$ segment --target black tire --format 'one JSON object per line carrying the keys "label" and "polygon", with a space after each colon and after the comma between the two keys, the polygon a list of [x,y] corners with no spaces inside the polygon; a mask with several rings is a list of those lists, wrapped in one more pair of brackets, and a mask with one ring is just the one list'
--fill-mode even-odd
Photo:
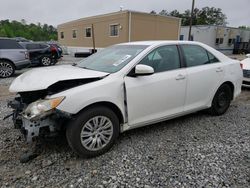
{"label": "black tire", "polygon": [[222,84],[224,85],[220,86],[215,95],[213,99],[212,104],[209,110],[209,113],[212,115],[218,116],[224,114],[228,109],[230,105],[232,99],[233,93],[231,87],[227,84]]}
{"label": "black tire", "polygon": [[[71,147],[74,152],[80,156],[85,158],[90,157],[94,157],[102,154],[106,152],[112,147],[119,135],[120,130],[119,125],[119,121],[115,113],[110,109],[106,107],[102,106],[96,106],[91,108],[90,108],[81,112],[67,125],[66,134],[69,146]],[[104,147],[94,151],[87,148],[82,144],[82,140],[83,138],[81,135],[82,130],[85,130],[84,127],[91,119],[97,117],[105,117],[112,122],[113,133],[112,134],[109,141]],[[90,137],[93,139],[94,136]],[[85,142],[87,139],[86,137]]]}
{"label": "black tire", "polygon": [[40,62],[42,66],[50,66],[52,63],[52,59],[51,58],[47,56],[43,56],[42,58],[41,56]]}
{"label": "black tire", "polygon": [[12,62],[4,60],[0,60],[0,78],[4,78],[11,77],[15,72],[15,67]]}

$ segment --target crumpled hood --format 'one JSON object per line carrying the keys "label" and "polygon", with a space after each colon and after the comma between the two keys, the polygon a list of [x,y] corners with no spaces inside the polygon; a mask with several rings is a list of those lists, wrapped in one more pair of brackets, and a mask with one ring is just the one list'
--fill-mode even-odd
{"label": "crumpled hood", "polygon": [[46,89],[53,84],[58,82],[61,81],[68,80],[81,79],[98,78],[103,77],[109,74],[109,73],[102,72],[85,69],[69,65],[63,65],[59,66],[49,67],[39,68],[35,68],[22,74],[15,79],[10,86],[9,91],[12,92],[18,92],[33,91]]}
{"label": "crumpled hood", "polygon": [[246,70],[250,70],[250,58],[247,58],[241,61],[242,66],[243,64],[243,69]]}

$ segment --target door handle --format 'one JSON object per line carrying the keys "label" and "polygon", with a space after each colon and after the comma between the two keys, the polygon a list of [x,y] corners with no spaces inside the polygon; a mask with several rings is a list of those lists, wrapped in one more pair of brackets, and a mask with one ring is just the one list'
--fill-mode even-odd
{"label": "door handle", "polygon": [[185,76],[181,74],[180,74],[174,79],[178,80],[182,80],[185,79]]}
{"label": "door handle", "polygon": [[216,72],[223,72],[223,69],[220,67],[216,69]]}

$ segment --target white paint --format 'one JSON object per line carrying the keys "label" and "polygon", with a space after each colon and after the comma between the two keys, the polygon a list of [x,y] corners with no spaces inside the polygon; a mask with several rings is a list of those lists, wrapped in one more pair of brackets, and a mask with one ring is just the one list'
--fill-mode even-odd
{"label": "white paint", "polygon": [[81,68],[70,65],[60,65],[62,66],[46,67],[33,69],[22,74],[15,79],[12,83],[10,87],[10,92],[17,92],[32,91],[45,89],[47,88],[51,85],[59,81],[65,80],[69,80],[87,78],[91,78],[102,77],[108,75],[108,73],[94,71]]}

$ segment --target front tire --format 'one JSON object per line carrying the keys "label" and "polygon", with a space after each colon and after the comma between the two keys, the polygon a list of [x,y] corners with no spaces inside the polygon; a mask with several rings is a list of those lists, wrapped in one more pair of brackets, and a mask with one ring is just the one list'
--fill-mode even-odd
{"label": "front tire", "polygon": [[228,109],[230,105],[232,98],[233,94],[232,90],[229,85],[225,84],[223,84],[217,91],[213,99],[212,104],[209,110],[210,114],[216,116],[224,114]]}
{"label": "front tire", "polygon": [[4,78],[11,77],[15,72],[15,67],[11,62],[3,60],[0,60],[0,78]]}
{"label": "front tire", "polygon": [[116,115],[113,111],[108,108],[101,106],[97,106],[88,109],[78,114],[76,118],[72,121],[71,121],[66,130],[66,135],[69,145],[75,153],[82,157],[94,157],[102,154],[108,151],[113,145],[115,141],[119,135],[119,121]]}

